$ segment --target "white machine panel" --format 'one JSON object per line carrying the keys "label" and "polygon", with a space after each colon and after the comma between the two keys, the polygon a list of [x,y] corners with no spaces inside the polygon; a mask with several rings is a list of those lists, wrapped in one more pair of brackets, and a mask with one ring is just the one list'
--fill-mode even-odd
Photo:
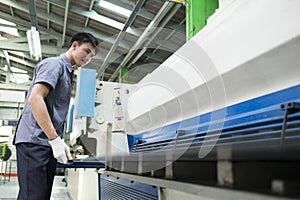
{"label": "white machine panel", "polygon": [[[226,1],[216,13],[209,18],[208,25],[183,46],[153,72],[140,81],[129,97],[126,121],[126,128],[127,134],[137,134],[190,118],[231,105],[282,89],[296,85],[300,83],[300,60],[299,56],[300,48],[300,1],[296,0],[285,1],[279,0],[241,0],[235,1]],[[220,120],[226,115],[225,111],[213,117]]]}
{"label": "white machine panel", "polygon": [[[96,104],[95,109],[95,117],[91,119],[90,127],[87,127],[88,130],[95,130],[89,133],[89,138],[95,138],[97,141],[97,148],[96,157],[105,157],[107,149],[107,144],[111,145],[110,149],[111,155],[121,154],[125,154],[129,153],[128,146],[127,136],[125,132],[124,115],[123,110],[126,110],[128,96],[135,85],[106,82],[97,82]],[[108,141],[108,130],[109,124],[112,124],[111,141]]]}

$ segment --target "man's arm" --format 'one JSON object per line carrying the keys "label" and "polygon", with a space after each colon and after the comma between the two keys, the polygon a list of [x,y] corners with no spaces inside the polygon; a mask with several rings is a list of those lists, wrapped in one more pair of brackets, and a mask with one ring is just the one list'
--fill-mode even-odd
{"label": "man's arm", "polygon": [[36,83],[33,87],[33,88],[29,97],[28,102],[34,117],[38,124],[44,132],[49,139],[50,140],[52,140],[58,137],[58,135],[53,125],[48,112],[44,99],[46,97],[50,90],[50,86],[46,84],[38,83]]}
{"label": "man's arm", "polygon": [[47,135],[48,139],[50,140],[49,143],[52,147],[53,155],[57,160],[58,162],[63,163],[68,163],[68,161],[72,159],[69,148],[66,144],[58,135],[53,125],[49,114],[45,103],[44,98],[46,97],[50,90],[50,86],[46,84],[38,83],[36,83],[33,87],[33,88],[29,97],[28,102],[34,117],[38,124],[46,135]]}

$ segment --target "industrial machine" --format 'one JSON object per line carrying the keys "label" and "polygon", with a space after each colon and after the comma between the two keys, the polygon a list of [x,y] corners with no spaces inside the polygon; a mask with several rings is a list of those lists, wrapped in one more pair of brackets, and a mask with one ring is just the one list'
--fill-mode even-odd
{"label": "industrial machine", "polygon": [[[164,62],[161,66],[134,85],[96,81],[96,92],[94,116],[78,119],[76,124],[83,124],[83,133],[78,135],[87,139],[82,143],[88,151],[105,164],[105,169],[99,170],[99,196],[103,199],[179,199],[263,199],[300,198],[300,191],[300,89],[300,1],[296,0],[283,1],[277,0],[238,0],[219,4],[220,8],[208,19],[207,25],[196,35]],[[114,193],[109,192],[109,188],[114,188]]]}

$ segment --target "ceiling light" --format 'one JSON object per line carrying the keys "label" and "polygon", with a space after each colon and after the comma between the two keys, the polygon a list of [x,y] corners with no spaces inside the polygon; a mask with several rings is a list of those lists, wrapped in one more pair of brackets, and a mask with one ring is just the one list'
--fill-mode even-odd
{"label": "ceiling light", "polygon": [[100,0],[99,5],[100,6],[113,12],[118,13],[127,17],[129,17],[131,13],[131,11],[126,9],[119,6],[103,0]]}
{"label": "ceiling light", "polygon": [[41,49],[41,45],[40,40],[39,33],[36,29],[36,27],[32,26],[31,29],[26,31],[28,41],[29,49],[31,57],[32,57],[36,60],[40,60],[42,57]]}

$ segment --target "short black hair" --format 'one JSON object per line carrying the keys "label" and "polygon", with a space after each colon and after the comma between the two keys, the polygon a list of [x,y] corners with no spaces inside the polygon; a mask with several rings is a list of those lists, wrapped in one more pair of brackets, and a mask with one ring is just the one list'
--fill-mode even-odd
{"label": "short black hair", "polygon": [[86,32],[80,32],[78,33],[77,33],[72,37],[70,47],[74,41],[76,41],[81,45],[83,43],[91,43],[95,49],[98,45],[98,42],[96,38],[91,34]]}

